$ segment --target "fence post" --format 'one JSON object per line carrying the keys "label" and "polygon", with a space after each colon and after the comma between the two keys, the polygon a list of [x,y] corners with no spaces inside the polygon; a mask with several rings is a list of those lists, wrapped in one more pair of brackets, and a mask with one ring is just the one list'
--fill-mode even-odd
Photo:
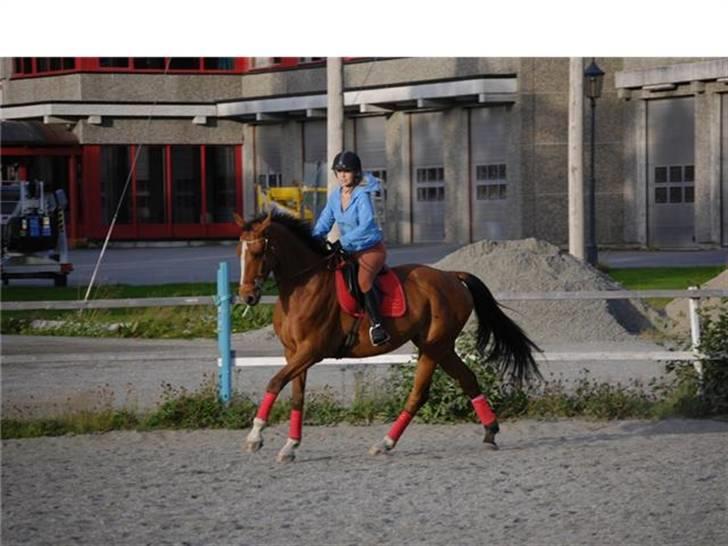
{"label": "fence post", "polygon": [[227,262],[220,262],[217,277],[217,296],[216,300],[218,311],[218,346],[220,357],[220,363],[218,372],[218,388],[220,400],[225,403],[229,401],[231,397],[231,324],[231,297]]}
{"label": "fence post", "polygon": [[[700,301],[698,297],[689,297],[689,313],[691,329],[692,351],[699,357],[698,350],[700,343],[701,332],[700,331],[700,318],[698,313]],[[698,380],[702,391],[703,377],[703,366],[701,360],[694,360],[694,366],[698,376]],[[688,290],[693,291],[699,288],[695,286],[688,287]]]}

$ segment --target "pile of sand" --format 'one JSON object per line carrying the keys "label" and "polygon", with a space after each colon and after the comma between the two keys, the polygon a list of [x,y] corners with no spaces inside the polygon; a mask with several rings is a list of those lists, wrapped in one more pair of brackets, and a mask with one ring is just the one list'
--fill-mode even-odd
{"label": "pile of sand", "polygon": [[[460,248],[433,265],[439,269],[466,271],[474,274],[484,281],[491,291],[532,292],[612,290],[623,288],[607,276],[548,242],[530,239],[497,242],[485,240]],[[506,302],[511,311],[505,310],[535,341],[562,342],[614,341],[625,340],[651,326],[641,305],[623,300],[580,300],[550,301]]]}
{"label": "pile of sand", "polygon": [[[686,298],[677,298],[668,304],[665,309],[665,313],[671,321],[670,326],[675,334],[682,335],[688,335],[690,332],[689,303]],[[720,308],[727,305],[718,298],[709,298],[701,300],[701,308],[707,315],[713,319],[717,318]],[[711,289],[728,289],[728,269],[704,284],[700,288]]]}

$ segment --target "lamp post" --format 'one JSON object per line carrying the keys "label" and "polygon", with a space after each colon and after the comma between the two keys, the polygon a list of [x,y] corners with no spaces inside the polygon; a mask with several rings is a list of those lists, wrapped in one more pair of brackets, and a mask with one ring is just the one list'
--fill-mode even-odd
{"label": "lamp post", "polygon": [[587,262],[596,267],[598,260],[598,255],[596,239],[596,209],[595,196],[596,192],[595,171],[595,118],[596,99],[601,96],[604,72],[596,65],[594,58],[584,72],[585,84],[585,95],[590,99],[591,113],[590,142],[589,211],[589,234],[587,246]]}

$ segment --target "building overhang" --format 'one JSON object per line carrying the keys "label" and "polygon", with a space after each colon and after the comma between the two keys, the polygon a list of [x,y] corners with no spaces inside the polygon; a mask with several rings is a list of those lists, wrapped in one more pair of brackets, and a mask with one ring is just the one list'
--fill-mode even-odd
{"label": "building overhang", "polygon": [[[483,78],[353,90],[344,91],[344,108],[351,114],[380,114],[398,110],[441,109],[457,104],[468,105],[515,102],[517,90],[517,77]],[[243,121],[258,122],[294,118],[320,117],[320,113],[327,109],[327,95],[323,93],[289,97],[259,98],[221,103],[217,104],[218,118],[235,118]]]}
{"label": "building overhang", "polygon": [[[247,99],[203,104],[110,103],[56,102],[51,101],[37,104],[13,105],[0,107],[0,118],[7,120],[40,120],[47,124],[62,123],[74,123],[82,119],[93,125],[101,125],[104,117],[115,118],[170,118],[189,119],[192,123],[205,124],[209,118],[229,119],[251,123],[280,122],[287,119],[323,119],[326,114],[328,96],[324,93],[305,95]],[[394,111],[434,110],[447,108],[454,105],[473,106],[495,103],[511,103],[516,101],[518,88],[516,76],[502,76],[393,86],[350,90],[344,92],[344,107],[348,115],[379,115]]]}
{"label": "building overhang", "polygon": [[622,71],[615,73],[615,88],[630,90],[637,89],[644,89],[648,91],[661,91],[677,85],[696,82],[724,81],[728,76],[728,58],[700,62],[675,64],[641,70]]}

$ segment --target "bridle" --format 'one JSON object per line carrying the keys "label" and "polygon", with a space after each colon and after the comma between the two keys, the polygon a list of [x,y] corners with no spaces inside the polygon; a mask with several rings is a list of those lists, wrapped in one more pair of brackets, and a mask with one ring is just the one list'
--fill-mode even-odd
{"label": "bridle", "polygon": [[272,267],[267,270],[264,274],[266,262],[269,256],[268,251],[269,245],[269,241],[268,237],[261,237],[256,239],[248,241],[241,241],[240,263],[241,271],[240,281],[239,286],[243,288],[251,283],[244,282],[245,274],[245,255],[248,244],[257,243],[263,240],[263,259],[260,260],[258,271],[253,280],[253,290],[260,290]]}
{"label": "bridle", "polygon": [[[263,241],[263,259],[260,260],[257,273],[253,279],[253,290],[261,290],[265,279],[273,268],[272,266],[266,270],[266,261],[272,257],[275,258],[275,246],[269,242],[269,237],[260,237],[256,239],[248,241],[241,241],[242,245],[240,256],[241,275],[240,280],[240,287],[248,286],[252,283],[244,283],[245,271],[245,253],[248,244],[255,243]],[[333,270],[341,259],[339,253],[333,253],[324,257],[319,261],[312,265],[283,278],[276,277],[277,281],[288,281],[299,277],[322,266],[326,266],[328,270]]]}

